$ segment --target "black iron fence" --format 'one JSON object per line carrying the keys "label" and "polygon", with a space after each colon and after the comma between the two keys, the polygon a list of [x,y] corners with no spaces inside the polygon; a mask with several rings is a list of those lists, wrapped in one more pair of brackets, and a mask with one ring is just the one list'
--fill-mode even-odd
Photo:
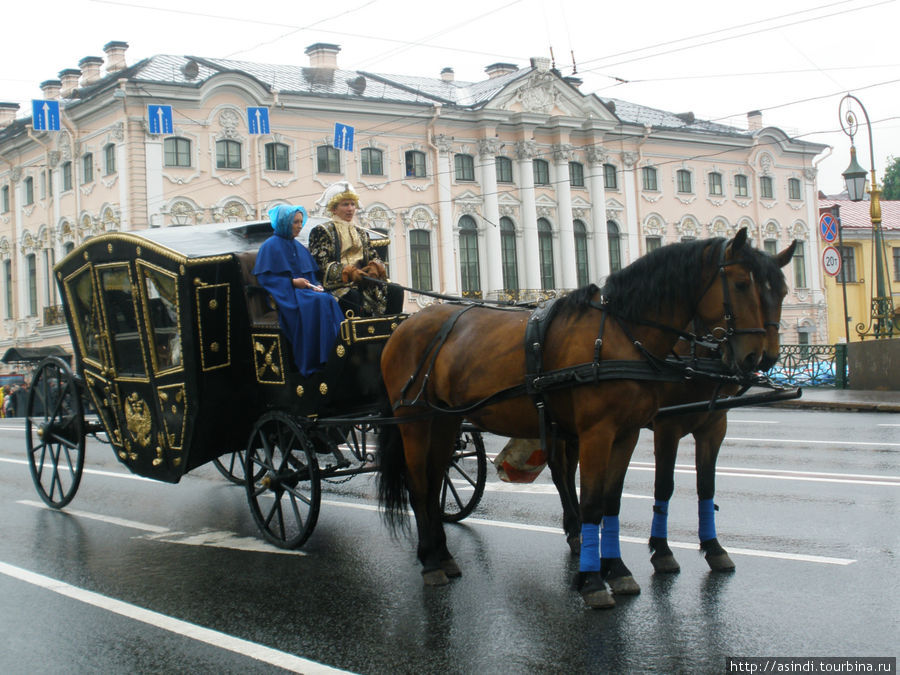
{"label": "black iron fence", "polygon": [[827,345],[783,344],[781,346],[779,362],[767,373],[772,380],[779,383],[795,386],[846,388],[848,374],[847,369],[846,344]]}

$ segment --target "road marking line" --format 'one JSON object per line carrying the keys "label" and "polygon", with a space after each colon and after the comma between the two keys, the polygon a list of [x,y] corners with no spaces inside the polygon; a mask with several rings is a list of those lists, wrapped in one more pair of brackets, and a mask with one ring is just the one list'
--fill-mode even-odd
{"label": "road marking line", "polygon": [[[192,533],[173,531],[167,528],[145,523],[79,510],[66,508],[65,514],[127,528],[140,530],[148,533],[137,538],[175,544],[221,548],[244,551],[300,556],[306,556],[305,551],[284,549],[273,546],[262,540],[254,537],[244,537],[230,531],[203,530]],[[17,500],[18,504],[55,511],[41,502],[29,500]]]}
{"label": "road marking line", "polygon": [[178,619],[128,603],[5,563],[0,562],[0,573],[5,575],[92,606],[183,636],[265,663],[297,673],[330,674],[352,672],[333,668],[329,666]]}
{"label": "road marking line", "polygon": [[[866,485],[877,485],[900,486],[900,476],[886,476],[862,474],[842,474],[838,473],[757,469],[737,467],[717,466],[715,475],[722,476],[765,478],[813,482],[844,483]],[[628,469],[640,471],[655,471],[654,463],[647,462],[632,461]],[[685,464],[676,464],[675,473],[696,474],[695,468]]]}
{"label": "road marking line", "polygon": [[[851,559],[772,551],[728,547],[727,552],[739,555],[824,564],[839,565],[843,566],[856,563],[856,559]],[[503,521],[497,521],[468,517],[463,523],[482,525],[501,528],[558,535],[564,534],[561,528]],[[357,504],[343,501],[331,500],[321,500],[330,505],[366,511],[378,511],[380,507],[370,504]],[[693,550],[698,550],[699,543],[674,542],[669,540],[669,547]],[[640,544],[646,546],[647,538],[620,536],[620,541],[630,543]]]}
{"label": "road marking line", "polygon": [[868,442],[837,440],[808,440],[804,439],[800,440],[790,439],[752,438],[736,437],[726,436],[725,441],[738,442],[767,443],[783,443],[806,444],[822,444],[844,446],[873,447],[882,447],[886,446],[895,447],[900,447],[900,443],[882,442]]}

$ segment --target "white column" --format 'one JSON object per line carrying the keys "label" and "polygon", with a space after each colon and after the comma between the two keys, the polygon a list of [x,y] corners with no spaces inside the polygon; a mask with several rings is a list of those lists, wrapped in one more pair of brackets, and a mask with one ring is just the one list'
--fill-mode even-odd
{"label": "white column", "polygon": [[639,236],[639,214],[637,188],[637,170],[636,163],[639,157],[637,152],[626,152],[622,155],[625,169],[623,181],[625,196],[625,216],[627,232],[628,251],[622,251],[622,267],[626,266],[640,255]]}
{"label": "white column", "polygon": [[516,142],[516,153],[520,183],[519,187],[522,204],[522,226],[524,250],[524,281],[523,288],[530,290],[540,290],[541,284],[536,206],[532,160],[537,151],[537,143],[531,139]]}
{"label": "white column", "polygon": [[601,147],[592,146],[587,150],[588,168],[588,185],[591,202],[591,221],[596,262],[597,266],[592,275],[596,284],[610,274],[610,267],[606,213],[605,182],[603,165],[608,157]]}
{"label": "white column", "polygon": [[562,289],[573,289],[577,287],[577,274],[572,212],[569,170],[568,164],[574,149],[571,144],[555,144],[553,148],[553,154],[559,221],[558,225],[560,248],[561,273],[559,277]]}
{"label": "white column", "polygon": [[23,210],[24,196],[24,184],[25,174],[19,169],[18,179],[15,174],[17,169],[14,169],[12,179],[14,185],[15,195],[16,227],[15,240],[13,244],[13,252],[18,302],[17,306],[18,312],[14,310],[13,317],[20,321],[27,316],[29,311],[28,294],[28,283],[25,256],[21,246],[22,240],[24,216]]}
{"label": "white column", "polygon": [[440,133],[433,140],[434,145],[437,149],[437,175],[439,206],[438,210],[439,222],[441,268],[440,277],[442,285],[441,292],[454,295],[458,292],[457,278],[458,274],[456,258],[452,212],[452,198],[450,185],[452,168],[450,153],[452,139]]}
{"label": "white column", "polygon": [[810,272],[809,281],[809,287],[812,293],[812,298],[813,303],[825,301],[824,284],[822,274],[822,261],[818,228],[819,219],[818,208],[818,202],[815,178],[815,169],[807,169],[805,185],[805,197],[807,208],[807,226],[809,234],[808,252],[807,254],[808,260],[807,264]]}
{"label": "white column", "polygon": [[503,286],[499,204],[498,200],[495,157],[501,145],[499,139],[489,138],[478,141],[484,216],[483,227],[485,247],[481,261],[481,268],[487,273],[483,275],[483,289],[487,298],[490,293],[502,290]]}
{"label": "white column", "polygon": [[163,163],[163,142],[155,140],[147,140],[145,144],[146,159],[145,164],[147,192],[147,213],[148,225],[152,227],[162,227],[165,223],[161,212],[164,206],[164,196],[162,171]]}

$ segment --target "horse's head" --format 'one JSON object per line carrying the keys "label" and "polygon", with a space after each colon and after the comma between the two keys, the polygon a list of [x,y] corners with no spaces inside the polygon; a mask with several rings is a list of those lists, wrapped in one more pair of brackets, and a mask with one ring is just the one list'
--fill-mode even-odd
{"label": "horse's head", "polygon": [[766,336],[763,354],[759,364],[759,370],[766,371],[773,367],[778,360],[780,352],[780,325],[783,300],[787,293],[787,285],[781,268],[785,267],[791,260],[796,249],[798,241],[794,240],[789,246],[779,253],[773,256],[760,252],[759,255],[764,257],[761,267],[756,273],[760,293]]}
{"label": "horse's head", "polygon": [[[760,286],[754,274],[757,266],[752,245],[748,241],[746,228],[741,228],[733,239],[710,247],[708,265],[711,269],[707,284],[698,306],[696,315],[716,340],[721,342],[723,359],[731,367],[747,373],[756,370],[764,354],[767,340]],[[780,316],[780,300],[777,308]]]}

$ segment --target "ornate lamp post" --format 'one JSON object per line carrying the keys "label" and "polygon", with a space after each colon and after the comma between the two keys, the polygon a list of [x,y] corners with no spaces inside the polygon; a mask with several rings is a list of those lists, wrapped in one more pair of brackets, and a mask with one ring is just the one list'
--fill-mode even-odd
{"label": "ornate lamp post", "polygon": [[[889,338],[900,332],[895,330],[893,312],[893,302],[885,280],[887,265],[881,222],[880,190],[876,180],[871,124],[866,110],[860,100],[851,94],[846,94],[841,100],[839,105],[841,128],[851,139],[851,154],[850,165],[843,173],[850,201],[857,202],[863,200],[866,190],[866,171],[857,162],[854,138],[859,126],[856,115],[850,106],[852,100],[858,104],[864,116],[868,130],[871,168],[870,215],[873,236],[874,282],[869,323],[861,322],[855,328],[861,340],[871,336],[877,338]],[[845,111],[843,110],[845,101],[849,103]]]}

